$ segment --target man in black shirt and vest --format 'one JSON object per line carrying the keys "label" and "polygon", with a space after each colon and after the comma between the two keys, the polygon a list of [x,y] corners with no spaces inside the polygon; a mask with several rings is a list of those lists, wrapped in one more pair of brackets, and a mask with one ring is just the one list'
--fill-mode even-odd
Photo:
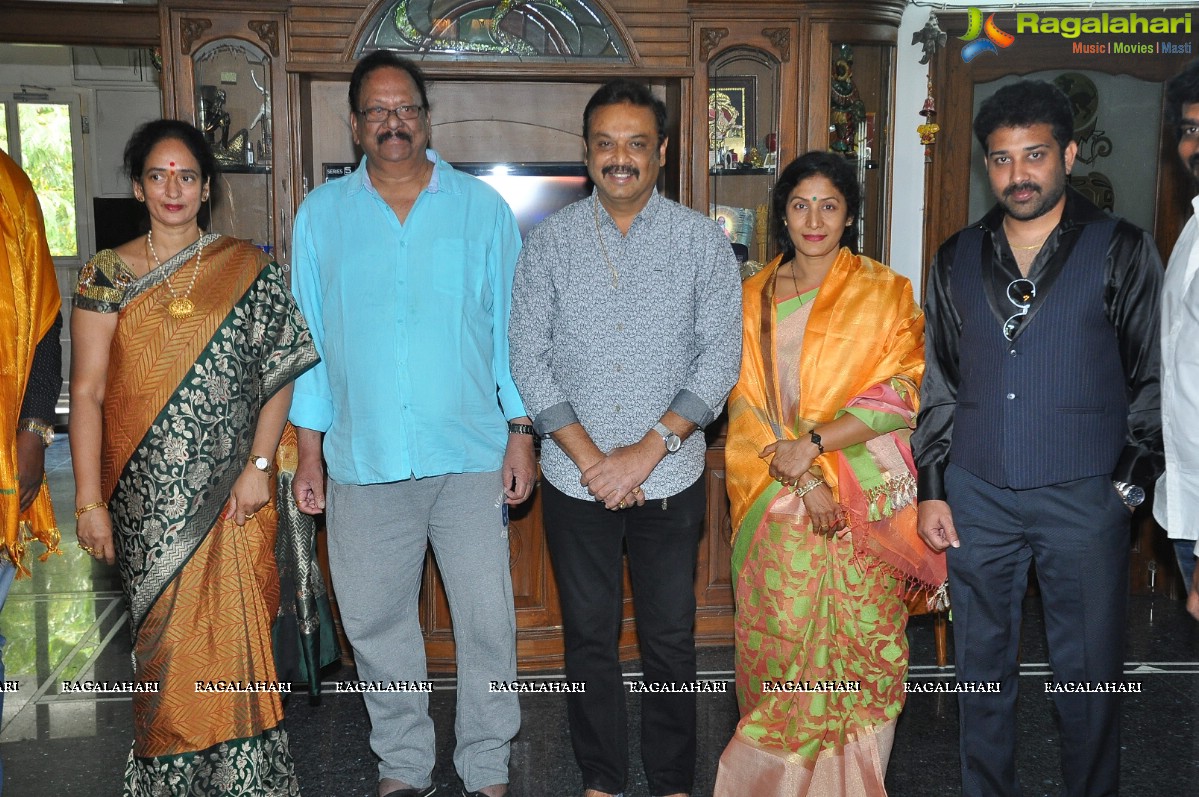
{"label": "man in black shirt and vest", "polygon": [[1022,793],[1015,767],[1015,718],[1022,605],[1031,561],[1036,563],[1053,676],[1050,690],[1060,718],[1064,796],[1117,795],[1119,763],[1119,693],[1096,691],[1122,682],[1131,514],[1163,467],[1159,394],[1159,298],[1164,269],[1147,233],[1101,210],[1066,184],[1077,150],[1069,101],[1056,87],[1040,81],[1023,81],[1004,87],[983,103],[974,122],[997,207],[941,245],[930,272],[925,305],[927,366],[922,389],[922,406],[912,441],[919,473],[919,531],[933,550],[946,550],[954,618],[956,672],[959,682],[1000,682],[1000,694],[963,692],[959,697],[963,795],[1009,797]]}

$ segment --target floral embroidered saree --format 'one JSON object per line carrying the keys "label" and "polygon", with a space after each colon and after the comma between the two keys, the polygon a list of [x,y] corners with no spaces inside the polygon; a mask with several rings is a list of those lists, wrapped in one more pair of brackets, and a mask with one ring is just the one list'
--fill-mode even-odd
{"label": "floral embroidered saree", "polygon": [[[278,691],[254,691],[277,681],[270,633],[280,605],[280,583],[274,556],[279,501],[268,503],[242,528],[220,517],[232,487],[248,459],[260,410],[270,397],[318,360],[309,332],[289,293],[284,271],[249,243],[207,234],[166,263],[138,279],[111,249],[98,253],[81,272],[75,301],[77,308],[120,314],[111,350],[103,412],[102,487],[112,515],[118,563],[131,616],[136,681],[158,684],[158,692],[134,695],[135,740],[125,774],[125,795],[298,795]],[[203,266],[190,293],[196,311],[184,318],[173,318],[166,309],[175,296],[167,280],[181,268],[199,268],[194,258],[201,247]]]}
{"label": "floral embroidered saree", "polygon": [[[928,550],[916,535],[915,470],[908,441],[918,407],[918,385],[923,373],[923,318],[913,299],[910,283],[884,266],[843,248],[819,289],[797,297],[775,297],[775,276],[781,257],[744,283],[743,363],[740,378],[731,395],[726,464],[734,533],[733,563],[737,694],[742,716],[734,737],[720,758],[716,797],[881,796],[896,719],[903,706],[907,663],[905,586],[933,590],[945,581],[944,559]],[[873,440],[819,456],[815,463],[849,521],[850,534],[843,539],[814,533],[802,499],[770,477],[761,449],[777,439],[795,439],[849,412],[877,434]]]}

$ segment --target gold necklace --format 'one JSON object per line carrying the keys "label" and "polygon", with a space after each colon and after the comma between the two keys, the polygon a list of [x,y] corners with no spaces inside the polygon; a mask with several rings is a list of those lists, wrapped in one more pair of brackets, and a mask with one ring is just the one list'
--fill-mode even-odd
{"label": "gold necklace", "polygon": [[[164,281],[172,299],[168,306],[168,312],[173,318],[180,319],[186,318],[194,312],[195,306],[189,297],[194,286],[200,269],[203,246],[201,245],[197,251],[195,258],[196,262],[187,288],[182,297],[176,294],[169,281],[169,277]],[[161,268],[162,264],[157,255],[152,240],[152,230],[147,232],[146,242],[157,268]],[[197,243],[204,237],[202,231]]]}
{"label": "gold necklace", "polygon": [[604,260],[611,274],[612,287],[615,289],[619,287],[619,273],[612,263],[608,255],[602,236],[600,225],[599,210],[599,201],[597,196],[593,206],[594,213],[595,227]]}
{"label": "gold necklace", "polygon": [[1012,243],[1010,233],[1007,231],[1006,222],[1003,226],[1003,230],[1009,246],[1012,250],[1031,251],[1042,247],[1052,232],[1052,230],[1048,233],[1037,243],[1030,246],[1017,246]]}

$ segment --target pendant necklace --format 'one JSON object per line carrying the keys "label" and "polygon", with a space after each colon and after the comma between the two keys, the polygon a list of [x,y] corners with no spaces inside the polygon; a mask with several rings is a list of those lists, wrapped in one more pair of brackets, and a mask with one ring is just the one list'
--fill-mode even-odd
{"label": "pendant necklace", "polygon": [[599,201],[597,196],[593,206],[594,213],[595,227],[604,260],[611,274],[612,287],[615,289],[619,287],[619,273],[612,263],[607,252],[602,236],[600,224],[599,209]]}
{"label": "pendant necklace", "polygon": [[[182,296],[176,294],[169,281],[169,277],[164,281],[172,299],[168,306],[168,312],[173,318],[180,319],[186,318],[194,312],[195,304],[189,297],[194,286],[200,269],[203,246],[200,246],[196,254],[192,274],[186,290]],[[161,268],[162,264],[157,255],[152,240],[152,231],[147,231],[146,238],[147,246],[157,268]],[[197,242],[203,238],[203,232]]]}

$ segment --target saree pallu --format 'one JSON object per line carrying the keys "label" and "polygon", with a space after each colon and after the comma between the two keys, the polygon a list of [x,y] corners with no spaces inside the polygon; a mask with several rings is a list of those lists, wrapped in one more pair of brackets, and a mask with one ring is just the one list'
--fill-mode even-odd
{"label": "saree pallu", "polygon": [[[716,796],[885,795],[884,779],[897,717],[903,706],[907,662],[905,584],[931,589],[944,582],[943,557],[934,556],[916,536],[914,467],[907,441],[917,408],[917,386],[923,373],[923,322],[908,282],[884,266],[842,249],[812,302],[780,322],[773,289],[781,257],[744,284],[743,366],[731,397],[726,466],[733,519],[737,694],[742,716],[735,735],[721,757]],[[777,439],[794,439],[848,411],[879,435],[870,441],[820,456],[815,463],[849,521],[850,534],[842,539],[814,533],[802,499],[771,478],[759,451]]]}
{"label": "saree pallu", "polygon": [[[270,633],[281,601],[274,552],[278,514],[271,502],[240,528],[220,515],[250,452],[260,410],[270,397],[318,360],[310,335],[288,291],[284,271],[255,248],[235,239],[208,234],[151,273],[136,279],[111,249],[100,253],[82,270],[75,305],[89,310],[120,313],[111,349],[105,398],[101,480],[113,520],[118,563],[130,610],[136,681],[159,686],[157,692],[134,694],[135,740],[125,774],[125,795],[294,795],[299,793],[285,734]],[[166,306],[188,286],[201,247],[203,266],[188,297],[197,305],[191,316],[173,318]]]}
{"label": "saree pallu", "polygon": [[29,179],[4,152],[0,152],[0,423],[2,446],[0,450],[0,556],[13,562],[19,578],[30,575],[26,563],[29,543],[35,539],[45,545],[41,560],[58,551],[59,537],[45,477],[32,506],[21,512],[15,436],[36,347],[55,322],[61,303],[53,263],[46,239],[40,205]]}

